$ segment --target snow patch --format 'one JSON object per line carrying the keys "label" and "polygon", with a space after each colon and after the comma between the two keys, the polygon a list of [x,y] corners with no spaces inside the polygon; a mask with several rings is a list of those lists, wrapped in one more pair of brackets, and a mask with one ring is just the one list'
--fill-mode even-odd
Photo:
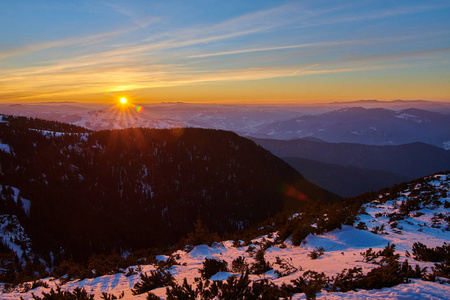
{"label": "snow patch", "polygon": [[450,150],[450,141],[446,141],[448,142],[444,142],[443,145],[443,146],[445,150]]}
{"label": "snow patch", "polygon": [[19,259],[23,259],[26,257],[30,258],[32,253],[31,248],[31,241],[26,234],[24,229],[21,225],[18,219],[15,215],[8,215],[0,215],[0,237],[5,245],[10,249],[14,251]]}
{"label": "snow patch", "polygon": [[[431,299],[448,299],[450,292],[450,286],[446,284],[441,284],[434,282],[411,279],[412,282],[407,284],[401,284],[390,288],[386,288],[370,290],[349,291],[344,293],[340,292],[329,292],[331,293],[324,292],[318,293],[316,299],[319,300],[361,299],[387,299],[391,300],[404,299]],[[306,299],[305,294],[297,294],[292,298],[296,300]]]}
{"label": "snow patch", "polygon": [[167,261],[168,258],[169,260],[169,256],[163,255],[158,255],[154,258],[158,261]]}
{"label": "snow patch", "polygon": [[230,277],[235,275],[234,274],[229,272],[218,272],[209,279],[212,281],[217,281],[215,280],[222,281],[226,280]]}
{"label": "snow patch", "polygon": [[336,229],[328,233],[316,236],[311,234],[305,239],[306,244],[308,248],[323,247],[327,251],[342,251],[352,249],[363,249],[368,247],[385,246],[389,241],[380,236],[370,232],[362,230],[359,230],[351,226],[343,225],[341,229]]}
{"label": "snow patch", "polygon": [[11,150],[9,145],[7,144],[5,144],[0,141],[0,151],[6,152],[7,153],[11,153]]}
{"label": "snow patch", "polygon": [[405,113],[403,113],[399,115],[396,115],[396,119],[397,118],[408,120],[411,120],[418,123],[422,123],[423,121],[428,122],[430,121],[426,119],[425,120],[420,118],[420,117],[413,115]]}
{"label": "snow patch", "polygon": [[217,248],[209,247],[206,245],[199,245],[195,247],[194,247],[192,251],[188,255],[193,259],[199,260],[203,260],[206,258],[213,258],[217,255],[220,255],[227,250],[226,249],[225,247],[221,247]]}

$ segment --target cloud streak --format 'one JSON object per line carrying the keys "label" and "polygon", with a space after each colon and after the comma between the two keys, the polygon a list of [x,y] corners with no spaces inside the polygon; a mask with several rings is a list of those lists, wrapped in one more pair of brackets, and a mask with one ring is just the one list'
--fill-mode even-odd
{"label": "cloud streak", "polygon": [[319,47],[345,46],[367,44],[382,43],[402,40],[412,38],[412,36],[397,36],[393,37],[377,38],[368,39],[348,40],[327,42],[309,43],[293,45],[282,46],[274,47],[266,47],[246,49],[226,51],[221,52],[200,54],[188,56],[188,58],[201,58],[217,56],[221,56],[239,54],[270,51],[294,49],[298,48]]}
{"label": "cloud streak", "polygon": [[[356,65],[345,67],[322,66],[318,64],[303,66],[266,67],[223,70],[216,72],[195,70],[181,65],[140,65],[136,61],[136,65],[128,66],[111,67],[109,64],[96,66],[97,73],[92,73],[90,67],[73,69],[68,65],[57,70],[51,68],[37,72],[35,68],[26,68],[15,77],[7,75],[0,78],[0,97],[7,98],[15,96],[16,99],[25,99],[83,94],[96,94],[108,91],[120,91],[168,87],[218,82],[245,81],[287,77],[337,73],[360,72],[377,70],[407,68],[424,64],[422,62],[413,64],[409,63],[403,63],[393,64],[388,61],[390,57],[379,57],[376,65]],[[429,51],[414,53],[405,53],[406,57],[416,57],[433,53],[445,52],[450,49],[437,49],[433,51]],[[38,94],[32,92],[36,90],[42,91]]]}

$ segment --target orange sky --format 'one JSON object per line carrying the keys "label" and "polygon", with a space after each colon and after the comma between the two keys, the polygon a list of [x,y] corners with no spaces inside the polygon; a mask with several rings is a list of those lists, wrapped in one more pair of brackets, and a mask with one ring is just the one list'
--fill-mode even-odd
{"label": "orange sky", "polygon": [[366,99],[391,100],[402,99],[407,100],[418,99],[450,102],[450,21],[450,4],[445,2],[404,1],[394,4],[390,1],[350,1],[343,3],[324,1],[259,1],[251,5],[241,1],[232,1],[205,6],[201,1],[184,2],[170,1],[156,4],[148,1],[112,2],[81,1],[74,3],[21,1],[0,3],[4,16],[0,21],[0,102],[72,101],[89,102],[113,102],[125,96],[137,103],[170,101],[193,102],[258,103],[294,103],[344,101]]}

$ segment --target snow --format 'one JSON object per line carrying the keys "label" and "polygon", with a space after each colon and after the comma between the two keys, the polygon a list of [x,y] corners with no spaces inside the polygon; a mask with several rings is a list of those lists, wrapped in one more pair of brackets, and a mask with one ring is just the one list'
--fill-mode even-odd
{"label": "snow", "polygon": [[169,257],[170,256],[162,255],[158,255],[154,258],[158,261],[166,261]]}
{"label": "snow", "polygon": [[6,152],[7,153],[11,153],[11,150],[9,145],[7,144],[2,143],[0,139],[0,151]]}
{"label": "snow", "polygon": [[4,214],[0,216],[0,238],[6,246],[10,249],[14,251],[19,259],[24,259],[26,256],[31,257],[31,241],[26,234],[24,229],[21,225],[18,219],[15,215],[8,215]]}
{"label": "snow", "polygon": [[[31,201],[23,198],[20,195],[20,190],[17,188],[11,186],[12,192],[13,190],[12,198],[16,204],[17,203],[19,202],[19,198],[22,203],[22,209],[24,210],[25,214],[29,216],[31,204]],[[3,186],[1,184],[0,186],[0,190],[2,190]]]}
{"label": "snow", "polygon": [[[29,216],[30,213],[31,201],[20,197],[20,199],[22,203],[22,209],[24,210],[25,214]],[[16,203],[18,203],[20,194],[20,190],[14,187],[11,187],[14,193],[13,198]]]}
{"label": "snow", "polygon": [[[79,137],[82,142],[86,142],[88,139],[88,137],[93,133],[84,132],[86,133],[70,132],[63,132],[44,130],[38,129],[34,129],[30,128],[29,130],[35,131],[40,133],[46,137],[48,139],[54,138],[55,137],[59,137],[67,135],[72,136],[72,135],[77,136]],[[70,148],[72,147],[70,146],[69,146]]]}
{"label": "snow", "polygon": [[[405,113],[401,113],[401,114],[395,116],[398,118],[407,120],[411,120],[418,123],[422,123],[424,121],[417,116]],[[424,120],[427,121],[429,120]]]}
{"label": "snow", "polygon": [[[288,284],[308,270],[323,272],[330,278],[345,269],[360,267],[365,274],[378,265],[363,261],[361,253],[370,248],[377,252],[382,249],[389,243],[394,243],[402,263],[406,258],[406,250],[410,251],[414,242],[420,242],[430,247],[440,246],[450,240],[450,231],[444,229],[446,224],[431,226],[435,213],[450,214],[450,210],[440,206],[429,205],[411,213],[402,220],[397,220],[397,228],[391,228],[388,215],[398,211],[402,200],[408,199],[418,192],[413,189],[420,189],[420,184],[402,192],[398,198],[383,202],[383,196],[374,197],[374,201],[364,205],[365,213],[358,216],[359,220],[367,225],[368,230],[361,230],[343,224],[342,228],[318,235],[309,235],[301,246],[293,246],[289,239],[282,245],[273,245],[266,250],[265,259],[273,265],[273,270],[261,275],[250,275],[250,280],[260,280],[266,278],[278,286]],[[248,248],[255,247],[257,251],[261,242],[274,240],[277,235],[276,231],[270,239],[267,235],[256,238],[248,245],[236,248],[230,240],[212,246],[198,245],[190,251],[178,250],[172,255],[179,264],[169,270],[180,285],[185,278],[190,285],[200,276],[199,270],[207,257],[226,261],[230,267],[233,260],[240,256],[244,257],[246,262],[250,264],[255,261]],[[450,284],[415,280],[407,284],[402,284],[389,288],[374,290],[360,290],[343,293],[323,291],[317,294],[317,299],[448,299],[450,292]],[[72,290],[76,287],[84,287],[88,293],[94,294],[97,300],[102,292],[107,292],[119,296],[123,291],[125,299],[146,299],[146,294],[132,296],[131,289],[140,279],[139,274],[128,277],[121,273],[79,281],[77,280],[61,285],[63,290]],[[448,175],[438,175],[427,178],[427,184],[436,187],[435,194],[439,196],[441,201],[450,201],[449,197],[443,196],[440,191],[444,190],[450,194],[450,179]],[[49,289],[40,288],[24,293],[13,292],[9,293],[0,291],[0,299],[17,299],[20,295],[25,299],[32,299],[31,292],[37,295]],[[297,270],[287,276],[279,277],[274,270],[280,270],[278,265],[274,264],[277,259],[289,261]],[[212,275],[211,280],[225,280],[231,276],[240,276],[229,271]],[[430,271],[433,263],[416,261],[412,258],[408,258],[410,265],[418,265],[422,268],[427,267]],[[311,259],[308,255],[319,246],[326,250],[318,259]],[[166,298],[166,287],[160,287],[151,292],[163,299]],[[384,225],[384,233],[375,234],[371,232],[375,227]],[[155,265],[144,265],[140,273],[155,270]],[[59,281],[47,278],[50,287],[55,287]],[[168,260],[168,255],[157,255],[156,260],[163,261]],[[306,299],[305,294],[295,294],[292,299]],[[300,217],[299,213],[292,217]]]}
{"label": "snow", "polygon": [[448,142],[444,142],[443,145],[443,146],[445,150],[450,150],[450,141],[446,141]]}
{"label": "snow", "polygon": [[[338,292],[328,293],[326,292],[318,293],[316,299],[321,300],[359,299],[402,299],[406,300],[413,299],[449,299],[450,287],[449,285],[445,285],[433,282],[427,282],[420,280],[412,280],[412,282],[408,284],[401,284],[391,288],[385,288],[377,290],[369,290],[351,291],[344,293]],[[298,294],[292,298],[295,300],[307,298],[303,294]]]}
{"label": "snow", "polygon": [[55,137],[60,137],[66,135],[76,135],[80,136],[83,141],[87,141],[87,137],[92,133],[74,133],[68,132],[70,133],[65,132],[51,131],[48,130],[34,129],[31,128],[29,129],[40,133],[48,138]]}
{"label": "snow", "polygon": [[230,277],[235,275],[235,274],[228,272],[218,272],[210,278],[211,281],[215,281],[217,280],[222,281],[226,280]]}
{"label": "snow", "polygon": [[192,251],[188,254],[191,259],[204,261],[203,260],[206,258],[213,258],[217,255],[221,255],[228,250],[224,247],[221,247],[217,248],[209,247],[206,245],[201,245],[194,247]]}
{"label": "snow", "polygon": [[343,251],[351,249],[364,249],[370,247],[378,246],[383,247],[390,241],[383,237],[367,231],[357,229],[351,226],[343,225],[341,230],[337,229],[331,232],[318,236],[310,234],[305,240],[307,246],[314,248],[315,247],[323,247],[327,251]]}

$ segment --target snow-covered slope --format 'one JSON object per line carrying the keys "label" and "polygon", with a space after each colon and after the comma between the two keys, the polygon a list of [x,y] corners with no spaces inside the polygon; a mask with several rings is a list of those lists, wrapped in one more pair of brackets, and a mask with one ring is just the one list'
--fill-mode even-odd
{"label": "snow-covered slope", "polygon": [[[247,244],[226,241],[209,246],[200,244],[189,251],[179,250],[170,256],[157,256],[159,263],[132,267],[134,272],[121,273],[89,279],[70,281],[62,285],[62,290],[72,290],[77,287],[81,287],[98,299],[104,292],[126,299],[146,299],[147,294],[133,295],[131,290],[140,280],[140,275],[161,268],[162,262],[170,260],[176,264],[167,267],[179,285],[185,279],[195,287],[205,259],[210,258],[227,261],[229,270],[214,274],[209,280],[225,280],[231,276],[242,276],[232,266],[237,257],[243,257],[250,266],[255,263],[257,249],[265,248],[264,258],[269,264],[269,271],[259,275],[251,274],[249,278],[255,282],[265,279],[279,287],[283,284],[290,284],[310,269],[332,278],[345,269],[360,268],[365,275],[384,263],[378,257],[373,260],[367,259],[362,253],[382,251],[388,245],[395,244],[395,254],[399,255],[400,263],[408,259],[410,266],[418,265],[422,269],[426,266],[428,274],[432,271],[433,263],[419,260],[412,250],[414,243],[419,242],[430,248],[439,247],[450,240],[450,174],[441,174],[425,178],[380,194],[377,198],[363,205],[363,213],[359,215],[354,226],[347,226],[317,235],[309,234],[300,246],[294,246],[290,240],[276,242],[277,232],[256,238]],[[316,295],[318,299],[446,299],[450,293],[450,283],[431,282],[420,279],[410,279],[408,283],[404,283],[388,288],[342,292],[332,292],[332,289],[324,289]],[[38,296],[42,291],[49,293],[49,288],[39,287],[31,291],[19,294],[20,288],[10,292],[0,292],[0,299],[17,299],[20,295],[25,299],[31,299],[31,292]],[[166,287],[160,287],[150,291],[162,299],[166,299]],[[48,278],[44,280],[54,289],[60,281]],[[306,299],[305,293],[295,293],[292,299]],[[324,253],[315,259],[311,255],[313,251]],[[301,214],[295,214],[293,218],[301,218]],[[447,280],[442,277],[441,282]]]}
{"label": "snow-covered slope", "polygon": [[18,258],[24,259],[28,259],[32,257],[31,241],[25,232],[18,219],[15,215],[0,214],[0,236],[2,243],[15,252]]}
{"label": "snow-covered slope", "polygon": [[[18,258],[24,261],[33,257],[31,240],[29,238],[16,215],[6,214],[4,212],[0,214],[0,242],[7,247],[15,252]],[[14,187],[4,185],[0,185],[0,192],[1,190],[0,199],[1,203],[0,204],[2,208],[9,207],[15,207],[18,212],[23,213],[28,216],[30,213],[31,201],[25,199],[20,196],[20,190]]]}

